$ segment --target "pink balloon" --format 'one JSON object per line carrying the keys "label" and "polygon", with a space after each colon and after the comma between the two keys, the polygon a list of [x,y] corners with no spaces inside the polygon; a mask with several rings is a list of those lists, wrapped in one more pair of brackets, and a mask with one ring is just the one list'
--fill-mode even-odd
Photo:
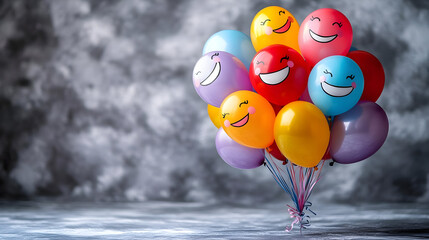
{"label": "pink balloon", "polygon": [[304,20],[301,25],[298,37],[299,46],[302,54],[307,62],[312,66],[313,66],[319,61],[326,57],[334,55],[341,55],[345,56],[349,51],[352,43],[353,36],[352,27],[347,17],[336,9],[325,8],[319,9],[309,14]]}

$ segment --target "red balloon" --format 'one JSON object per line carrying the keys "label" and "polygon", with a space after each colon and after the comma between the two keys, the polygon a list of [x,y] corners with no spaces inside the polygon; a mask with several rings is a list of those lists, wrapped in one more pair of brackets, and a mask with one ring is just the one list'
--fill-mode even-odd
{"label": "red balloon", "polygon": [[330,145],[328,145],[328,147],[323,157],[322,156],[322,160],[327,160],[332,158],[330,154]]}
{"label": "red balloon", "polygon": [[[286,159],[280,151],[275,141],[274,141],[272,145],[271,145],[266,149],[268,152],[270,154],[275,158],[278,160],[283,161],[287,160]],[[271,103],[272,106],[277,116],[278,112],[285,106],[281,106]]]}
{"label": "red balloon", "polygon": [[314,104],[309,94],[308,88],[307,86],[300,98],[301,101],[304,101]]}
{"label": "red balloon", "polygon": [[[268,153],[269,153],[273,156],[278,160],[283,161],[287,160],[286,159],[280,151],[275,141],[274,141],[272,145],[270,145],[267,149]],[[271,103],[272,106],[277,116],[278,112],[285,106],[281,106]]]}
{"label": "red balloon", "polygon": [[278,112],[285,106],[281,106],[271,103],[272,106],[274,110],[276,115],[278,114]]}
{"label": "red balloon", "polygon": [[283,106],[298,99],[306,88],[309,72],[307,64],[301,55],[295,50],[286,46],[277,44],[261,49],[253,59],[249,71],[250,80],[255,90],[269,101],[274,104]]}
{"label": "red balloon", "polygon": [[383,67],[381,63],[375,56],[368,52],[358,50],[347,53],[349,54],[346,55],[358,64],[363,73],[364,79],[364,89],[360,101],[365,100],[369,101],[376,102],[380,95],[383,90],[385,81],[385,75]]}
{"label": "red balloon", "polygon": [[268,153],[275,157],[277,160],[282,161],[286,161],[286,157],[281,153],[275,141],[274,141],[272,145],[270,145],[267,149]]}

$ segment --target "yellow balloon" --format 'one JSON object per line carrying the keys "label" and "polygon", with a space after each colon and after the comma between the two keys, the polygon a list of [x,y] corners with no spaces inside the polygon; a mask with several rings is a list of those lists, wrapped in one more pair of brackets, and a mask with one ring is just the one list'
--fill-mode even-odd
{"label": "yellow balloon", "polygon": [[327,120],[322,112],[314,105],[304,101],[295,101],[284,106],[275,119],[274,130],[275,140],[282,154],[292,162],[297,165],[309,168],[316,166],[321,160],[325,153],[329,143],[330,132]]}
{"label": "yellow balloon", "polygon": [[251,40],[256,51],[258,51],[270,45],[276,44],[280,44],[288,46],[300,52],[298,41],[299,25],[297,21],[293,15],[288,11],[282,7],[274,6],[269,6],[259,11],[255,16],[252,22],[250,30]]}
{"label": "yellow balloon", "polygon": [[242,90],[233,93],[226,97],[221,105],[221,118],[222,126],[226,133],[234,140],[242,145],[253,148],[265,148],[271,145],[274,140],[274,134],[273,130],[275,117],[274,111],[270,103],[263,97],[258,94],[251,91]]}
{"label": "yellow balloon", "polygon": [[207,108],[208,114],[210,118],[210,119],[215,126],[219,129],[221,126],[220,115],[220,108],[218,108],[209,104],[208,103]]}

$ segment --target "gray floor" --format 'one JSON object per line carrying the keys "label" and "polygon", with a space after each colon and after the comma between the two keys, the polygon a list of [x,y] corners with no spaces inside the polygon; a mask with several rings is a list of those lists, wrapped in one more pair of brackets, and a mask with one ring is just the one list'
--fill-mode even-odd
{"label": "gray floor", "polygon": [[177,203],[159,202],[137,203],[76,203],[24,202],[16,203],[0,202],[0,239],[142,239],[146,238],[157,239],[276,239],[283,238],[370,239],[383,239],[390,238],[397,239],[422,238],[429,237],[429,206],[422,204],[390,204],[353,206],[318,203],[312,208],[318,215],[313,217],[310,228],[303,231],[302,237],[296,228],[290,234],[284,231],[285,226],[291,222],[284,204],[275,204],[254,206],[250,207],[219,205],[210,205],[198,203]]}

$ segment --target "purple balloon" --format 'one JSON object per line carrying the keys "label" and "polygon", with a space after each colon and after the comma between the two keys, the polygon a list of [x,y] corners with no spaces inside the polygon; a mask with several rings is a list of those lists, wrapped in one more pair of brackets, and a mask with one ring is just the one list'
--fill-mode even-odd
{"label": "purple balloon", "polygon": [[236,142],[227,135],[223,128],[220,128],[217,133],[216,138],[216,148],[218,153],[225,162],[231,166],[236,168],[243,169],[250,169],[258,167],[262,165],[264,161],[264,150],[262,149],[250,148],[242,145]]}
{"label": "purple balloon", "polygon": [[216,107],[219,107],[225,98],[232,93],[241,90],[252,90],[252,86],[249,79],[248,71],[242,62],[235,56],[226,52],[219,51],[215,52],[210,52],[202,56],[195,65],[193,72],[193,84],[199,96],[207,103]]}
{"label": "purple balloon", "polygon": [[374,154],[382,146],[386,139],[388,133],[389,127],[388,119],[386,114],[382,108],[374,102],[365,101],[359,103],[346,113],[336,116],[332,126],[330,138],[330,153],[334,161],[344,164],[349,164],[364,160]]}

